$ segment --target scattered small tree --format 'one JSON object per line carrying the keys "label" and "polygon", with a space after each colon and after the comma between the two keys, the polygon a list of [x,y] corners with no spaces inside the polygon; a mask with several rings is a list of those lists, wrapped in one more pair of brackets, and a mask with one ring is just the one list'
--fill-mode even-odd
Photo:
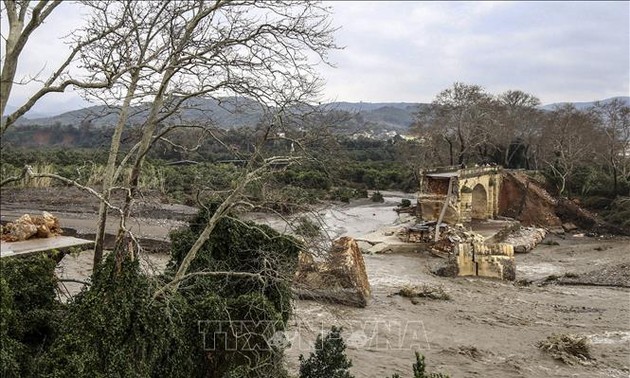
{"label": "scattered small tree", "polygon": [[307,360],[301,354],[299,358],[300,364],[300,378],[353,378],[348,369],[352,366],[352,362],[345,354],[346,345],[340,334],[343,329],[333,326],[328,334],[322,340],[322,335],[318,335],[315,345],[315,352],[311,353]]}
{"label": "scattered small tree", "polygon": [[[416,362],[412,365],[414,376],[413,374],[413,378],[449,378],[449,376],[445,374],[439,373],[427,373],[426,370],[425,356],[419,353],[420,352],[415,352]],[[402,378],[399,374],[396,373],[391,376],[391,378]]]}
{"label": "scattered small tree", "polygon": [[450,376],[440,373],[427,373],[426,370],[425,356],[419,353],[420,352],[415,352],[416,362],[412,365],[414,376],[414,378],[447,378]]}
{"label": "scattered small tree", "polygon": [[380,202],[380,203],[384,202],[384,198],[381,192],[379,191],[374,191],[371,197],[372,202]]}

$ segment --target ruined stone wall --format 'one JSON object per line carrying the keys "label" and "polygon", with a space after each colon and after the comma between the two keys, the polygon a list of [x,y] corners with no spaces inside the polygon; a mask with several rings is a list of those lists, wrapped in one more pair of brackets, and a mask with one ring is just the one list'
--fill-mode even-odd
{"label": "ruined stone wall", "polygon": [[495,278],[506,280],[515,280],[515,275],[514,249],[512,245],[500,243],[498,244],[489,244],[475,243],[471,244],[465,243],[461,243],[456,246],[456,259],[458,270],[458,276],[477,276]]}
{"label": "ruined stone wall", "polygon": [[483,188],[485,195],[485,207],[482,211],[478,212],[475,218],[482,219],[489,219],[494,218],[498,215],[499,209],[498,203],[499,199],[501,181],[501,174],[496,170],[488,171],[479,176],[473,176],[465,175],[459,178],[460,206],[460,218],[462,223],[470,222],[475,214],[474,208],[476,204],[474,197],[479,188]]}

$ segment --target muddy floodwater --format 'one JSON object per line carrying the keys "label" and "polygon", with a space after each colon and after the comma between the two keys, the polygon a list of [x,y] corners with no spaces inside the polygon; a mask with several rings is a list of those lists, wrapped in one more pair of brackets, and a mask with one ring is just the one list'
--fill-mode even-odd
{"label": "muddy floodwater", "polygon": [[[287,338],[291,345],[287,353],[288,366],[297,373],[299,355],[311,353],[316,335],[333,325],[342,326],[348,353],[353,362],[352,373],[358,377],[386,377],[398,372],[402,377],[411,377],[415,349],[426,355],[429,370],[447,373],[452,377],[630,377],[630,289],[622,287],[548,284],[546,279],[567,274],[578,274],[608,266],[625,266],[630,270],[630,241],[626,239],[611,239],[567,236],[549,236],[554,245],[540,245],[529,253],[516,255],[517,283],[479,278],[450,278],[438,277],[430,273],[430,268],[442,260],[428,253],[363,254],[373,294],[372,300],[365,309],[304,300],[296,300],[296,310]],[[382,227],[394,225],[400,219],[392,209],[403,198],[414,198],[401,193],[386,192],[384,205],[364,202],[357,206],[336,206],[318,213],[333,237],[348,235],[359,238]],[[594,359],[587,364],[569,365],[553,359],[539,350],[535,345],[555,333],[569,333],[588,336]],[[414,304],[408,299],[393,294],[407,284],[416,285],[427,284],[442,287],[450,296],[450,300],[421,299]],[[278,225],[273,220],[265,219],[268,223]]]}
{"label": "muddy floodwater", "polygon": [[[445,278],[432,275],[429,269],[442,260],[428,253],[364,254],[367,271],[373,294],[367,308],[356,308],[304,300],[295,301],[295,315],[285,336],[291,344],[286,353],[289,370],[297,372],[299,355],[311,352],[316,334],[332,325],[342,326],[352,364],[351,372],[357,377],[386,377],[398,372],[403,377],[411,377],[415,349],[426,355],[428,370],[447,373],[452,377],[630,377],[630,289],[626,287],[583,285],[560,285],[552,278],[580,274],[612,267],[630,270],[630,243],[629,239],[562,236],[551,235],[552,245],[541,244],[530,253],[516,255],[517,283],[479,278]],[[365,200],[349,205],[337,205],[316,212],[316,219],[321,220],[330,237],[349,235],[357,238],[398,222],[398,215],[391,209],[403,198],[413,199],[414,195],[385,192],[386,203],[376,204]],[[569,333],[587,336],[590,341],[593,359],[585,364],[568,365],[540,351],[535,345],[555,333]],[[406,284],[440,286],[450,295],[450,300],[418,299],[415,304],[408,299],[393,294]],[[86,252],[76,256],[66,256],[58,268],[61,276],[79,279],[90,275],[91,254]],[[135,222],[151,236],[165,238],[170,229],[182,225],[182,220],[164,217],[135,218]],[[71,224],[87,233],[92,231],[94,215],[88,212],[70,214],[57,212],[63,224]],[[34,208],[13,198],[3,214],[3,220]],[[147,265],[158,271],[163,267],[169,256],[162,254],[153,254],[146,257]],[[284,226],[281,221],[267,215],[253,214],[247,218],[265,222],[281,230]]]}

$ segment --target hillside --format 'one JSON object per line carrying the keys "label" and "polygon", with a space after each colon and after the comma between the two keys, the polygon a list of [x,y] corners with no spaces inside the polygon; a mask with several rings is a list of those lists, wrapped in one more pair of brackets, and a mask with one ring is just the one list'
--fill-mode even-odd
{"label": "hillside", "polygon": [[[364,132],[379,134],[390,132],[405,132],[413,122],[415,113],[429,105],[422,103],[392,102],[373,103],[369,102],[333,102],[317,106],[324,114],[337,113],[346,117],[339,117],[339,126],[349,133]],[[166,119],[166,123],[183,122],[214,125],[226,129],[255,126],[264,114],[264,106],[251,99],[243,97],[217,98],[198,98],[186,100],[176,114]],[[92,127],[107,128],[115,124],[117,117],[117,109],[103,106],[93,106],[49,117],[29,118],[22,117],[15,126],[67,126],[80,127],[88,125]],[[142,104],[133,108],[129,120],[130,125],[141,125],[148,113],[148,105]],[[586,109],[594,105],[596,101],[570,103],[579,109]],[[621,96],[600,100],[605,104],[618,97],[630,105],[630,96]],[[544,110],[550,110],[568,103],[556,103],[540,106]]]}

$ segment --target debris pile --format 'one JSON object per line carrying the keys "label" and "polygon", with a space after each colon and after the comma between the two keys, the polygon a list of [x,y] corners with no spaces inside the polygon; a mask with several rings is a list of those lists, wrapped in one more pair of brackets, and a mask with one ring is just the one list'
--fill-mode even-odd
{"label": "debris pile", "polygon": [[456,245],[462,243],[484,243],[484,237],[477,233],[466,230],[464,226],[460,224],[453,226],[444,223],[440,224],[439,229],[438,241],[434,243],[435,233],[437,222],[433,221],[425,221],[427,222],[418,223],[411,226],[402,228],[398,233],[398,237],[404,242],[417,243],[427,243],[431,244],[431,251],[438,254],[442,253],[451,254],[454,250]]}
{"label": "debris pile", "polygon": [[419,303],[418,298],[427,298],[437,300],[450,300],[451,298],[449,294],[440,286],[434,286],[426,284],[421,285],[406,285],[397,292],[391,295],[398,295],[406,298],[410,298],[413,304]]}
{"label": "debris pile", "polygon": [[538,343],[537,346],[542,350],[548,353],[554,358],[570,365],[577,364],[587,364],[591,361],[592,357],[590,353],[590,346],[588,338],[585,336],[570,334],[555,334]]}
{"label": "debris pile", "polygon": [[13,222],[9,222],[1,228],[1,240],[8,242],[24,241],[33,238],[48,238],[62,234],[62,229],[59,222],[59,219],[48,212],[44,211],[41,216],[25,214]]}
{"label": "debris pile", "polygon": [[543,241],[547,234],[546,230],[542,228],[530,227],[523,227],[509,234],[503,242],[514,246],[514,253],[526,253],[531,251],[536,246]]}
{"label": "debris pile", "polygon": [[330,252],[324,261],[317,263],[308,253],[300,256],[298,269],[294,281],[294,288],[299,297],[306,299],[324,300],[357,307],[365,307],[371,294],[371,289],[367,275],[363,257],[355,240],[349,237],[343,237],[334,241]]}

